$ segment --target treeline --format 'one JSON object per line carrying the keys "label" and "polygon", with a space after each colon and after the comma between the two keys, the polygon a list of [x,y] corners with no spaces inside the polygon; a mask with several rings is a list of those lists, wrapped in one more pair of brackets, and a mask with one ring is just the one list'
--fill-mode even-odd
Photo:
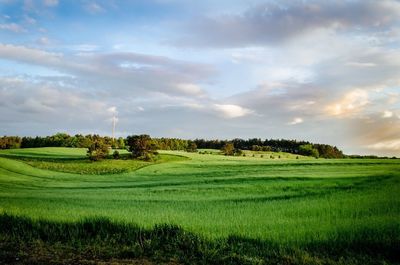
{"label": "treeline", "polygon": [[232,143],[235,148],[243,150],[262,151],[285,152],[296,154],[304,155],[327,158],[344,158],[344,153],[335,146],[328,145],[324,144],[317,144],[311,143],[307,141],[287,140],[283,139],[269,139],[263,140],[259,138],[253,138],[246,140],[242,139],[224,140],[210,140],[198,139],[194,140],[194,142],[198,148],[215,149],[220,149],[228,143]]}
{"label": "treeline", "polygon": [[121,137],[116,139],[113,141],[111,137],[105,136],[101,136],[94,134],[84,135],[78,134],[71,136],[65,133],[58,133],[51,136],[40,137],[42,136],[30,137],[6,136],[0,137],[0,149],[26,148],[49,147],[67,147],[82,148],[86,148],[90,147],[93,142],[100,140],[106,144],[114,148],[125,149],[125,139]]}
{"label": "treeline", "polygon": [[[151,138],[152,142],[159,150],[195,150],[196,148],[205,149],[222,149],[228,143],[233,144],[234,148],[238,150],[268,151],[281,152],[286,152],[296,154],[327,158],[341,158],[345,157],[342,151],[335,146],[328,145],[324,144],[312,143],[305,141],[278,139],[269,139],[263,140],[259,138],[225,140],[208,140],[202,139],[188,140],[176,138]],[[128,147],[128,138],[118,138],[113,141],[111,137],[106,136],[92,135],[84,135],[78,134],[71,136],[65,133],[58,133],[54,135],[42,137],[38,136],[32,137],[4,136],[0,138],[0,149],[23,148],[46,147],[65,147],[88,148],[95,142],[99,141],[113,148],[124,149]]]}

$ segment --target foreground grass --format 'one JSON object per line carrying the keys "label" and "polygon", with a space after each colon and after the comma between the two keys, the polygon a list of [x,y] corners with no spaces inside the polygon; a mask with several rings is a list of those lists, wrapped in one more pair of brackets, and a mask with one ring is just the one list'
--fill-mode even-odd
{"label": "foreground grass", "polygon": [[50,263],[55,264],[105,262],[132,264],[136,262],[146,263],[195,264],[379,264],[385,264],[398,261],[400,257],[398,251],[399,241],[393,242],[384,242],[363,238],[362,234],[357,238],[348,239],[345,231],[340,239],[321,241],[316,244],[304,246],[300,248],[278,245],[273,242],[252,239],[244,237],[232,236],[225,239],[209,240],[184,230],[177,226],[171,225],[158,225],[150,229],[145,229],[131,224],[115,223],[103,218],[89,219],[77,222],[53,222],[42,220],[35,220],[3,214],[0,218],[0,260],[8,264],[35,264]]}
{"label": "foreground grass", "polygon": [[[32,226],[27,225],[26,231],[40,229],[34,225],[48,226],[62,234],[70,234],[88,218],[89,224],[101,216],[110,221],[103,221],[111,226],[133,227],[142,231],[154,231],[154,225],[165,224],[169,227],[179,226],[178,233],[189,234],[203,243],[197,263],[223,262],[214,256],[221,256],[230,261],[235,254],[243,264],[248,257],[250,264],[266,263],[273,258],[283,264],[312,262],[317,263],[361,264],[360,260],[367,264],[398,263],[399,259],[394,250],[400,248],[400,160],[343,159],[339,160],[311,159],[269,159],[261,156],[231,157],[209,154],[192,154],[181,152],[162,152],[165,156],[170,155],[171,161],[147,166],[132,171],[110,174],[81,174],[52,171],[30,166],[28,161],[66,163],[77,163],[85,155],[78,150],[49,149],[37,150],[19,150],[17,154],[0,154],[0,201],[0,211],[11,214],[13,219],[25,215],[33,219]],[[132,243],[119,245],[120,239],[99,241],[103,251],[108,243],[111,253],[104,258],[123,257],[119,250],[133,247],[139,239],[132,235]],[[151,248],[153,252],[135,252],[138,257],[167,256],[173,261],[180,256],[194,258],[181,253],[178,246],[171,243],[170,253],[176,253],[169,256],[156,247]],[[72,243],[82,240],[60,240],[61,244],[84,252],[99,247],[95,241],[82,243],[82,248]],[[24,239],[56,249],[58,241],[52,241],[32,232],[36,235]],[[24,242],[23,235],[11,237],[4,231],[4,242]],[[191,159],[182,160],[179,156],[185,156]],[[210,253],[217,253],[209,258]],[[111,231],[108,237],[113,238]],[[186,262],[184,258],[178,262]]]}

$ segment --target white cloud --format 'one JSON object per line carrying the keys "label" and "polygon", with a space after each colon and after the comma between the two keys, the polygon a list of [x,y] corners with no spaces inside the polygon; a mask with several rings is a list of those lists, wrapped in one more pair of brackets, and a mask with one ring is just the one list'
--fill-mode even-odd
{"label": "white cloud", "polygon": [[200,96],[204,96],[205,92],[204,91],[199,85],[188,83],[182,83],[177,85],[177,89],[185,94]]}
{"label": "white cloud", "polygon": [[394,150],[399,151],[400,149],[400,139],[393,139],[395,140],[391,140],[379,142],[366,146],[370,149],[383,150]]}
{"label": "white cloud", "polygon": [[375,67],[376,65],[375,63],[369,62],[349,62],[345,64],[349,66],[360,67]]}
{"label": "white cloud", "polygon": [[62,54],[58,53],[53,53],[35,49],[28,48],[23,46],[19,46],[8,44],[4,44],[0,43],[0,58],[29,63],[40,65],[49,66],[61,65],[63,63],[61,59],[63,58]]}
{"label": "white cloud", "polygon": [[107,108],[107,111],[112,114],[116,114],[117,112],[117,107],[116,106],[112,106],[112,107]]}
{"label": "white cloud", "polygon": [[287,123],[290,125],[294,125],[299,124],[304,122],[302,118],[298,117],[294,118],[291,122]]}
{"label": "white cloud", "polygon": [[346,93],[342,99],[331,104],[326,107],[326,110],[329,115],[338,116],[345,116],[349,115],[354,114],[362,110],[363,107],[369,103],[368,96],[368,92],[364,90],[358,89],[357,89],[350,92]]}
{"label": "white cloud", "polygon": [[68,48],[74,51],[81,52],[91,52],[95,51],[99,49],[98,45],[92,44],[78,44],[76,45],[72,45],[68,46]]}
{"label": "white cloud", "polygon": [[240,106],[239,105],[225,104],[214,104],[214,107],[218,114],[226,118],[236,118],[246,116],[253,113],[255,112],[251,110]]}
{"label": "white cloud", "polygon": [[17,33],[25,32],[26,30],[21,26],[15,23],[7,23],[5,24],[0,24],[0,30],[7,30]]}
{"label": "white cloud", "polygon": [[199,103],[193,102],[184,102],[183,105],[185,107],[187,107],[191,109],[198,110],[204,110],[206,108],[205,105]]}
{"label": "white cloud", "polygon": [[391,118],[393,116],[393,112],[391,111],[386,110],[386,111],[383,112],[382,117],[385,118]]}
{"label": "white cloud", "polygon": [[[156,91],[164,93],[185,96],[195,96],[204,97],[205,93],[197,83],[200,81],[206,81],[210,76],[214,75],[214,70],[212,66],[176,60],[166,57],[126,52],[122,53],[92,53],[82,56],[66,55],[59,53],[54,53],[41,50],[7,44],[0,44],[0,59],[6,59],[54,69],[75,78],[68,81],[73,81],[76,87],[76,82],[83,83],[92,89],[102,90],[108,93],[122,93],[126,95],[135,95],[134,92],[140,92],[146,94]],[[147,65],[139,68],[136,67],[120,67],[124,63],[132,65]]]}
{"label": "white cloud", "polygon": [[[0,77],[0,112],[5,115],[0,116],[0,123],[10,125],[9,121],[10,117],[15,117],[15,122],[11,123],[15,126],[20,123],[29,123],[32,127],[25,130],[24,134],[33,129],[32,134],[39,134],[42,129],[50,130],[56,128],[65,128],[74,133],[86,128],[95,131],[99,128],[106,128],[110,125],[104,121],[111,116],[108,111],[110,104],[106,101],[88,96],[86,93],[78,91],[67,91],[55,84],[37,81],[32,83],[30,79],[13,79]],[[6,130],[2,125],[1,131]]]}

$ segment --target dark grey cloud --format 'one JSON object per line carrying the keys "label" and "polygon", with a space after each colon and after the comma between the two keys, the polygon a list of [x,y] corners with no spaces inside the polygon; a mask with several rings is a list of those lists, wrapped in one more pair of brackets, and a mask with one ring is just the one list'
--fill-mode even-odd
{"label": "dark grey cloud", "polygon": [[399,25],[400,9],[400,3],[396,1],[384,0],[380,1],[370,0],[360,1],[287,1],[271,2],[254,6],[239,14],[227,14],[211,17],[198,17],[187,26],[186,36],[178,40],[175,44],[184,46],[205,47],[231,47],[260,46],[281,43],[317,29],[331,29],[336,31],[353,30],[357,32],[375,32],[387,31],[394,27]]}

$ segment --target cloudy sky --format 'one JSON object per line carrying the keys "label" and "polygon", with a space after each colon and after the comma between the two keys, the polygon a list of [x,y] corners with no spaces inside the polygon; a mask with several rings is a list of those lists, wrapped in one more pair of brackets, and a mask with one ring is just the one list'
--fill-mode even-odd
{"label": "cloudy sky", "polygon": [[0,135],[48,135],[58,132],[111,135],[111,119],[116,114],[118,135],[146,133],[156,136],[191,138],[281,138],[305,140],[336,145],[348,154],[400,155],[400,1],[393,0],[331,1],[309,1],[207,0],[198,1],[158,0],[107,1],[93,0],[64,1],[60,0],[0,0]]}

